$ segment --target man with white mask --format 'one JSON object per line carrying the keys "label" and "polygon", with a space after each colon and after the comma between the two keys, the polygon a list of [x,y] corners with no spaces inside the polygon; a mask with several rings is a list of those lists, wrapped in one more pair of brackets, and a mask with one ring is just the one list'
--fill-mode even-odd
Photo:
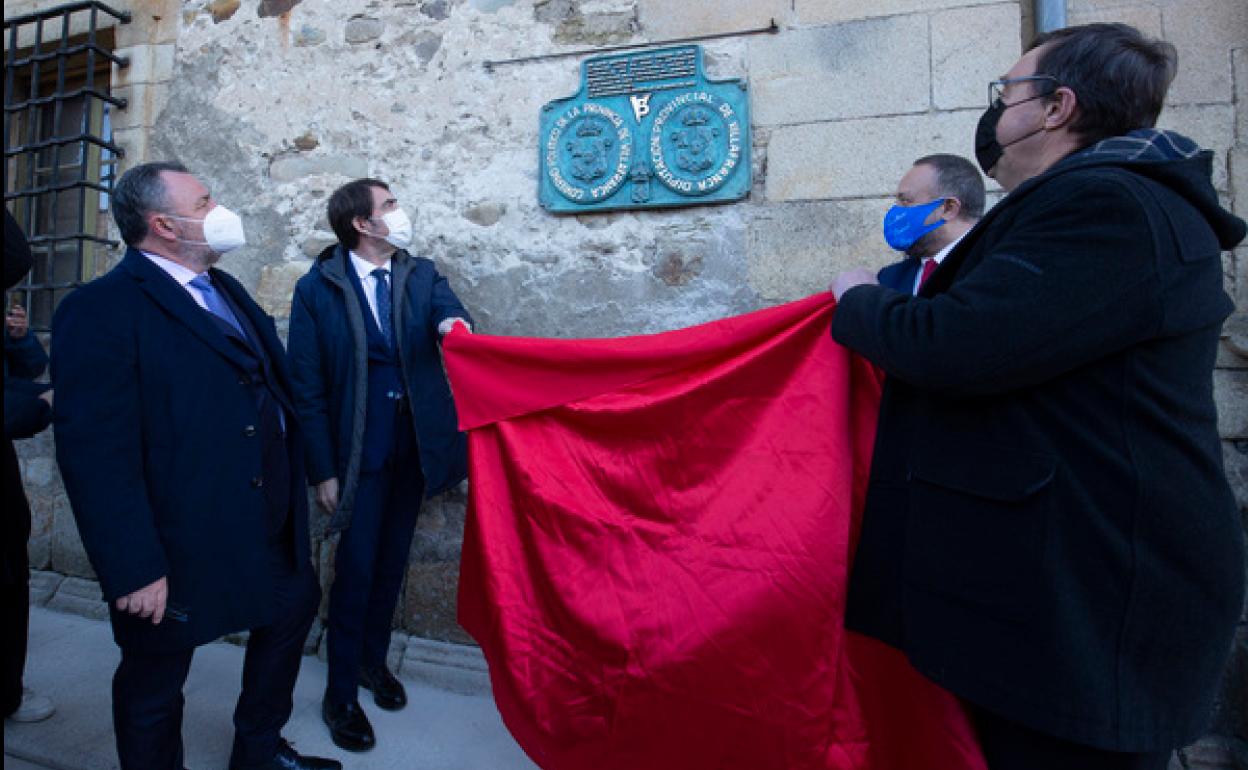
{"label": "man with white mask", "polygon": [[328,680],[322,713],[336,746],[362,752],[375,746],[375,733],[356,696],[359,684],[372,691],[376,706],[395,711],[407,704],[404,689],[386,665],[393,616],[422,499],[448,490],[466,477],[466,440],[457,429],[457,416],[439,356],[439,340],[458,322],[470,328],[471,318],[431,260],[407,253],[412,237],[412,223],[385,182],[362,178],[337,189],[328,200],[328,219],[340,243],[327,248],[296,287],[291,314],[289,347],[296,406],[305,430],[309,481],[315,485],[317,503],[330,518],[327,531],[341,533],[336,549],[327,625]]}
{"label": "man with white mask", "polygon": [[302,442],[283,350],[272,322],[234,278],[213,266],[222,254],[246,243],[240,217],[217,203],[205,185],[178,163],[147,163],[126,171],[111,194],[113,214],[128,251],[116,269],[65,296],[53,320],[52,377],[57,396],[55,433],[58,461],[82,539],[107,601],[121,660],[113,681],[114,726],[121,768],[183,769],[181,731],[184,685],[196,647],[230,633],[250,629],[229,768],[334,770],[339,762],[299,755],[279,734],[290,715],[303,646],[321,596],[310,558]]}

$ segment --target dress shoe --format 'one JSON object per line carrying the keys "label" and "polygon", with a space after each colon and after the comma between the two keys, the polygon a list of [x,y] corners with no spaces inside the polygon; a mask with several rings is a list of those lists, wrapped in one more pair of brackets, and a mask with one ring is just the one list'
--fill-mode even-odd
{"label": "dress shoe", "polygon": [[374,731],[357,700],[342,704],[333,703],[327,699],[323,701],[322,716],[329,729],[331,738],[336,746],[349,751],[360,752],[372,749],[376,742]]}
{"label": "dress shoe", "polygon": [[258,765],[241,766],[231,762],[231,770],[342,770],[342,764],[336,760],[300,755],[286,740],[281,739],[276,755],[269,762]]}
{"label": "dress shoe", "polygon": [[378,707],[388,711],[396,711],[401,709],[407,704],[407,698],[403,685],[384,665],[373,668],[361,668],[359,675],[359,684],[373,693],[375,702]]}

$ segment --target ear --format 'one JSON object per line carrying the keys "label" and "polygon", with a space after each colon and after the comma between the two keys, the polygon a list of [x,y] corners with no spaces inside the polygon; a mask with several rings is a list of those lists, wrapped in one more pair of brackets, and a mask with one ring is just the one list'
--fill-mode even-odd
{"label": "ear", "polygon": [[370,218],[362,216],[357,216],[352,219],[352,225],[356,232],[363,235],[370,235],[367,229],[367,223]]}
{"label": "ear", "polygon": [[1073,90],[1064,86],[1057,88],[1045,103],[1044,129],[1049,130],[1056,130],[1070,125],[1075,119],[1078,109],[1078,103],[1077,96]]}
{"label": "ear", "polygon": [[149,234],[163,240],[178,240],[179,234],[175,229],[170,218],[157,212],[153,212],[148,215],[147,221]]}
{"label": "ear", "polygon": [[962,203],[957,197],[946,197],[943,202],[941,209],[942,218],[947,221],[951,221],[957,219],[961,212]]}

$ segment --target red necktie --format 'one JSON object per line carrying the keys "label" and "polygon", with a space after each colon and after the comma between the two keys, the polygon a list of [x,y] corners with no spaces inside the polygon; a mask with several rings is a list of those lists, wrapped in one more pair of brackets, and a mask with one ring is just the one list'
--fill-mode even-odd
{"label": "red necktie", "polygon": [[930,257],[923,260],[922,270],[918,287],[921,288],[935,270],[938,265],[935,259]]}

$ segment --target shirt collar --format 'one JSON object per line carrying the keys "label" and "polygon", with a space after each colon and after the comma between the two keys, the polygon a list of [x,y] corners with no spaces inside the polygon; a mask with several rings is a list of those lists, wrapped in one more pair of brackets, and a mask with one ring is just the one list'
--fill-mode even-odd
{"label": "shirt collar", "polygon": [[931,258],[939,265],[950,252],[960,241],[966,235],[964,233],[953,241],[948,244],[944,247]]}
{"label": "shirt collar", "polygon": [[141,251],[142,254],[167,273],[180,285],[185,286],[200,274],[174,261],[160,255],[146,251]]}
{"label": "shirt collar", "polygon": [[[353,251],[349,251],[350,260],[359,278],[362,280],[367,277],[370,277],[372,272],[379,267],[358,255]],[[390,272],[392,260],[388,258],[380,267]]]}

